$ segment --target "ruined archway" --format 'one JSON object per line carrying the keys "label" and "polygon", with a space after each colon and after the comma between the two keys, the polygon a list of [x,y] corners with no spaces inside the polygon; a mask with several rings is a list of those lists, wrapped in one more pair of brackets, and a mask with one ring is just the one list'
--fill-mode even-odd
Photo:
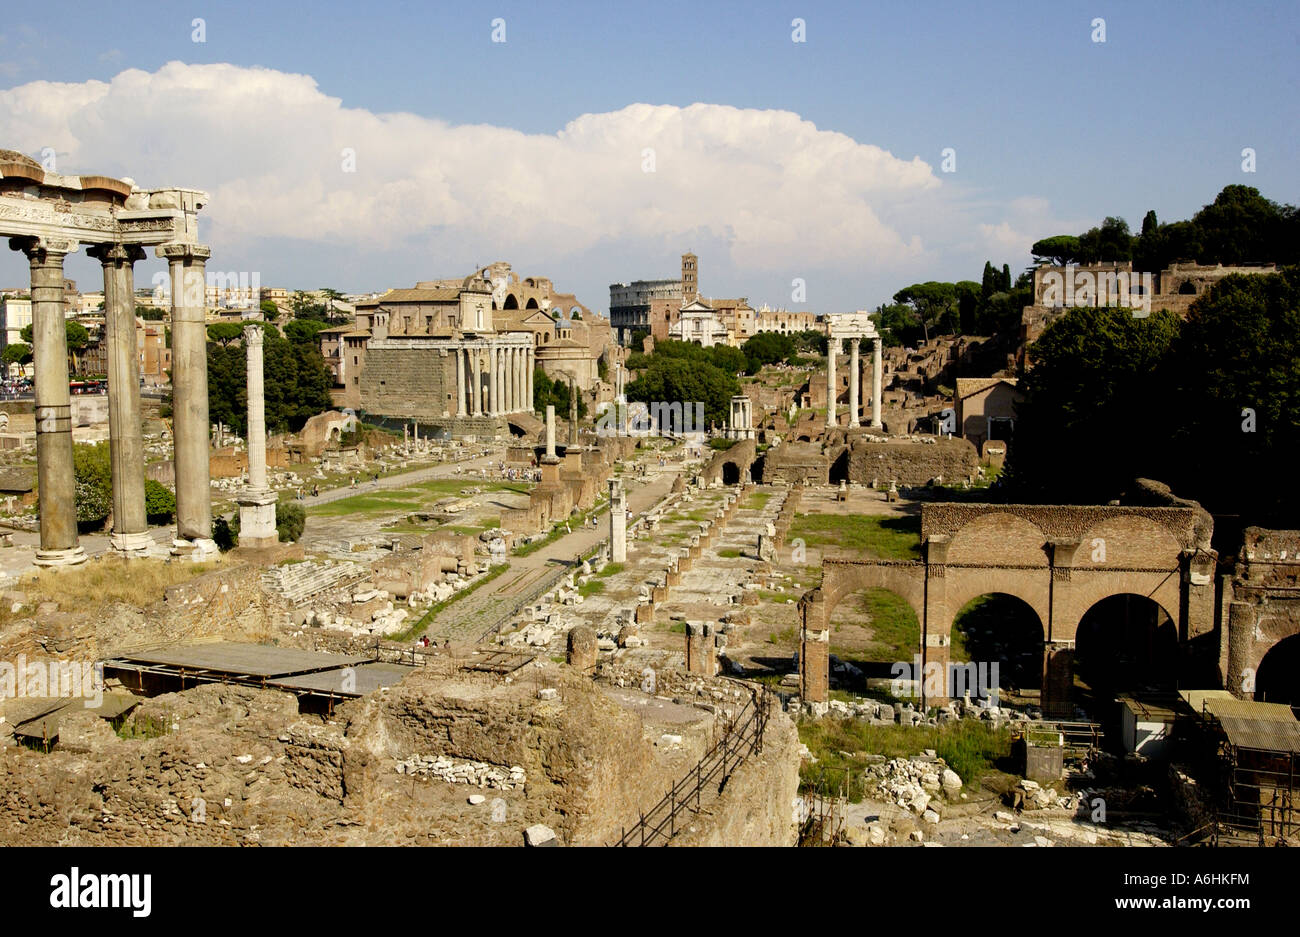
{"label": "ruined archway", "polygon": [[509,293],[505,299],[502,308],[505,310],[513,310],[519,308],[518,299],[513,293]]}
{"label": "ruined archway", "polygon": [[859,692],[888,689],[892,694],[891,684],[902,673],[904,679],[914,679],[912,670],[900,671],[899,664],[911,668],[917,655],[921,654],[921,621],[905,597],[884,586],[867,586],[842,596],[833,608],[828,609],[829,652],[846,665],[835,677],[836,685]]}
{"label": "ruined archway", "polygon": [[1255,681],[1254,700],[1262,702],[1281,703],[1294,707],[1300,707],[1300,635],[1293,635],[1278,642],[1265,654],[1259,666]]}
{"label": "ruined archway", "polygon": [[731,486],[739,484],[741,477],[741,473],[739,465],[733,461],[725,461],[722,467],[721,480],[724,485]]}
{"label": "ruined archway", "polygon": [[1087,609],[1076,627],[1073,665],[1077,700],[1086,706],[1095,701],[1108,700],[1123,692],[1170,691],[1177,686],[1179,648],[1176,621],[1166,609],[1149,597],[1130,593],[1121,593],[1102,598]]}
{"label": "ruined archway", "polygon": [[953,622],[951,659],[955,662],[966,661],[985,667],[993,678],[992,685],[1003,691],[1042,690],[1043,649],[1045,642],[1045,628],[1034,608],[1021,597],[1002,592],[988,592],[968,600],[955,614]]}

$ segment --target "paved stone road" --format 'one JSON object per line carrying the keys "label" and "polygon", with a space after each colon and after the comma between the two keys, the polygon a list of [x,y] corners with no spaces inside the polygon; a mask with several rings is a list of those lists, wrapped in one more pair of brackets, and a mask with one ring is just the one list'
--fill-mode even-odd
{"label": "paved stone road", "polygon": [[[575,558],[591,550],[608,536],[608,508],[599,513],[597,526],[580,527],[526,557],[510,557],[508,570],[467,597],[444,608],[429,624],[425,633],[433,640],[472,641],[512,615],[521,603],[531,600],[537,584],[557,571],[570,569]],[[634,515],[644,512],[669,493],[677,472],[670,467],[637,488],[635,479],[630,481],[628,504]]]}

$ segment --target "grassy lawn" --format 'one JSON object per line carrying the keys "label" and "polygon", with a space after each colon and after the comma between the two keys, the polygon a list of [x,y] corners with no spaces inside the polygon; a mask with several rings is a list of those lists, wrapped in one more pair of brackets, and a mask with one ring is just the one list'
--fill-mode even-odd
{"label": "grassy lawn", "polygon": [[808,514],[797,516],[791,527],[789,539],[802,539],[809,546],[832,547],[842,551],[879,559],[915,560],[921,557],[920,528],[920,517],[906,517],[867,515]]}
{"label": "grassy lawn", "polygon": [[[869,616],[872,635],[870,654],[872,659],[890,661],[910,661],[920,648],[920,627],[915,614],[908,603],[901,597],[885,589],[874,588],[863,591],[858,597],[859,608]],[[840,651],[835,641],[833,633],[841,626],[833,624],[831,653],[850,658],[862,658],[861,651],[856,649]]]}
{"label": "grassy lawn", "polygon": [[720,558],[738,558],[742,556],[742,551],[737,548],[728,548],[717,551],[717,556]]}
{"label": "grassy lawn", "polygon": [[755,510],[762,510],[772,496],[770,492],[752,492],[741,505],[742,509]]}
{"label": "grassy lawn", "polygon": [[356,514],[371,514],[397,512],[412,513],[421,510],[446,497],[471,497],[460,493],[467,490],[477,490],[482,494],[504,493],[527,494],[532,486],[524,483],[502,483],[486,482],[478,483],[465,479],[431,479],[401,488],[361,491],[357,494],[331,502],[312,506],[307,509],[309,516],[333,517]]}
{"label": "grassy lawn", "polygon": [[973,787],[982,777],[1000,770],[999,766],[1009,766],[1011,739],[1008,729],[995,730],[982,722],[960,721],[936,727],[872,726],[863,719],[824,719],[800,721],[799,737],[818,761],[800,765],[801,788],[810,790],[820,781],[825,789],[836,793],[845,784],[850,802],[861,802],[866,791],[863,775],[866,754],[878,754],[890,758],[915,755],[928,748],[933,749],[962,779],[966,786]]}
{"label": "grassy lawn", "polygon": [[597,579],[593,579],[578,586],[578,592],[582,597],[587,598],[594,594],[604,593],[606,587],[605,583]]}

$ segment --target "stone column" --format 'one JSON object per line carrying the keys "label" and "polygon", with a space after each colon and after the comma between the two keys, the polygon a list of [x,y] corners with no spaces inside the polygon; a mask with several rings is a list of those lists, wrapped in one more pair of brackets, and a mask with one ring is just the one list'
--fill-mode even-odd
{"label": "stone column", "polygon": [[851,355],[849,401],[849,417],[848,426],[855,428],[859,426],[860,383],[860,368],[859,351],[860,337],[852,337],[850,341]]}
{"label": "stone column", "polygon": [[247,361],[246,373],[248,417],[247,421],[248,485],[236,498],[240,508],[240,549],[256,549],[274,546],[278,541],[275,517],[275,508],[278,498],[269,488],[267,481],[263,365],[263,329],[252,324],[245,326],[243,338]]}
{"label": "stone column", "polygon": [[832,336],[828,344],[827,410],[826,423],[827,428],[836,426],[836,395],[837,391],[836,372],[836,357],[839,340]]}
{"label": "stone column", "polygon": [[499,374],[497,348],[493,343],[488,349],[488,394],[489,400],[488,411],[490,416],[496,416],[499,411]]}
{"label": "stone column", "polygon": [[575,447],[579,444],[578,429],[578,392],[576,375],[569,373],[570,393],[570,422],[569,445]]}
{"label": "stone column", "polygon": [[515,349],[514,359],[515,363],[516,395],[515,409],[518,413],[529,409],[525,401],[525,383],[524,364],[525,350],[521,347]]}
{"label": "stone column", "polygon": [[65,256],[79,247],[75,241],[35,238],[13,238],[9,246],[25,253],[30,263],[35,394],[35,421],[39,499],[40,544],[34,562],[41,566],[72,565],[87,559],[78,541],[65,318],[63,301]]}
{"label": "stone column", "polygon": [[458,346],[455,350],[456,365],[455,369],[457,388],[457,417],[466,417],[465,359],[465,350]]}
{"label": "stone column", "polygon": [[113,503],[113,526],[110,542],[111,549],[125,556],[145,556],[154,542],[148,533],[144,486],[145,464],[143,446],[140,396],[139,357],[137,349],[133,265],[144,257],[144,250],[137,246],[101,245],[87,252],[101,261],[103,269],[105,300],[105,341],[107,352],[109,426]]}
{"label": "stone column", "polygon": [[625,562],[627,557],[626,542],[626,524],[627,508],[625,492],[621,480],[613,477],[609,480],[610,498],[610,562]]}
{"label": "stone column", "polygon": [[518,362],[518,349],[510,346],[507,350],[507,379],[508,383],[507,412],[514,413],[519,409],[518,402],[520,396],[518,384],[519,373]]}
{"label": "stone column", "polygon": [[217,550],[211,536],[209,432],[205,299],[206,288],[205,263],[211,252],[209,247],[191,244],[172,244],[159,247],[157,253],[169,262],[173,345],[173,430],[177,512],[177,537],[173,544],[173,554],[191,556],[196,560]]}
{"label": "stone column", "polygon": [[466,351],[469,358],[470,378],[470,403],[471,415],[476,417],[482,415],[481,404],[481,380],[479,366],[478,348],[471,348]]}
{"label": "stone column", "polygon": [[534,411],[534,385],[535,357],[535,349],[529,348],[526,355],[526,387],[527,409],[530,413]]}
{"label": "stone column", "polygon": [[548,404],[546,408],[546,449],[545,458],[552,461],[557,459],[555,445],[556,445],[555,418],[555,409],[553,405]]}
{"label": "stone column", "polygon": [[876,337],[873,341],[873,375],[871,427],[877,429],[882,428],[881,416],[882,380],[882,341],[880,337]]}

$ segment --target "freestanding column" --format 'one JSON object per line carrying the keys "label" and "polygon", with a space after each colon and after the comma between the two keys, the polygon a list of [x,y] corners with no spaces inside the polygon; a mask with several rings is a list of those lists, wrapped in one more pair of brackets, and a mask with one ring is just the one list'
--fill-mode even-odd
{"label": "freestanding column", "polygon": [[535,361],[535,350],[532,348],[527,349],[525,366],[526,368],[526,386],[527,408],[529,412],[534,412],[535,408],[534,385]]}
{"label": "freestanding column", "polygon": [[145,556],[154,542],[148,532],[144,487],[144,461],[140,398],[139,359],[136,340],[133,264],[144,257],[144,250],[138,246],[102,245],[87,252],[101,261],[104,276],[111,472],[113,500],[113,528],[110,540],[111,549],[125,556]]}
{"label": "freestanding column", "polygon": [[63,300],[64,283],[63,258],[78,247],[77,242],[42,238],[11,239],[10,246],[25,253],[30,263],[33,324],[33,355],[35,390],[35,420],[39,497],[40,545],[34,563],[44,566],[81,564],[87,558],[78,540],[65,318]]}
{"label": "freestanding column", "polygon": [[578,393],[576,376],[570,372],[569,376],[570,380],[570,422],[569,445],[575,447],[579,444],[578,431]]}
{"label": "freestanding column", "polygon": [[850,339],[851,354],[849,404],[849,418],[848,425],[855,428],[859,426],[860,379],[860,368],[859,351],[860,337],[854,337]]}
{"label": "freestanding column", "polygon": [[545,459],[553,461],[557,459],[555,447],[556,442],[555,423],[555,409],[553,405],[548,404],[546,408],[546,448]]}
{"label": "freestanding column", "polygon": [[611,562],[625,562],[627,557],[626,544],[626,528],[627,508],[625,494],[621,480],[617,478],[611,478],[609,482],[610,494],[610,556]]}
{"label": "freestanding column", "polygon": [[177,538],[173,544],[173,555],[188,555],[197,560],[217,549],[211,538],[211,522],[208,395],[205,308],[205,263],[211,252],[208,247],[192,244],[170,244],[158,248],[158,255],[168,260],[170,272],[173,349],[173,429],[177,511]]}
{"label": "freestanding column", "polygon": [[273,546],[279,541],[275,518],[275,509],[278,498],[269,488],[267,481],[265,415],[264,411],[263,348],[264,333],[261,327],[251,324],[244,327],[243,338],[246,353],[248,481],[248,485],[236,498],[240,508],[240,549],[260,549]]}
{"label": "freestanding column", "polygon": [[457,417],[466,417],[465,370],[465,351],[461,348],[455,349],[456,365],[455,369],[457,386]]}
{"label": "freestanding column", "polygon": [[836,395],[837,391],[836,370],[836,356],[839,340],[832,336],[828,344],[827,410],[826,427],[832,427],[836,426]]}
{"label": "freestanding column", "polygon": [[876,337],[873,341],[873,375],[871,428],[878,428],[882,427],[881,416],[882,378],[882,341],[880,337]]}

